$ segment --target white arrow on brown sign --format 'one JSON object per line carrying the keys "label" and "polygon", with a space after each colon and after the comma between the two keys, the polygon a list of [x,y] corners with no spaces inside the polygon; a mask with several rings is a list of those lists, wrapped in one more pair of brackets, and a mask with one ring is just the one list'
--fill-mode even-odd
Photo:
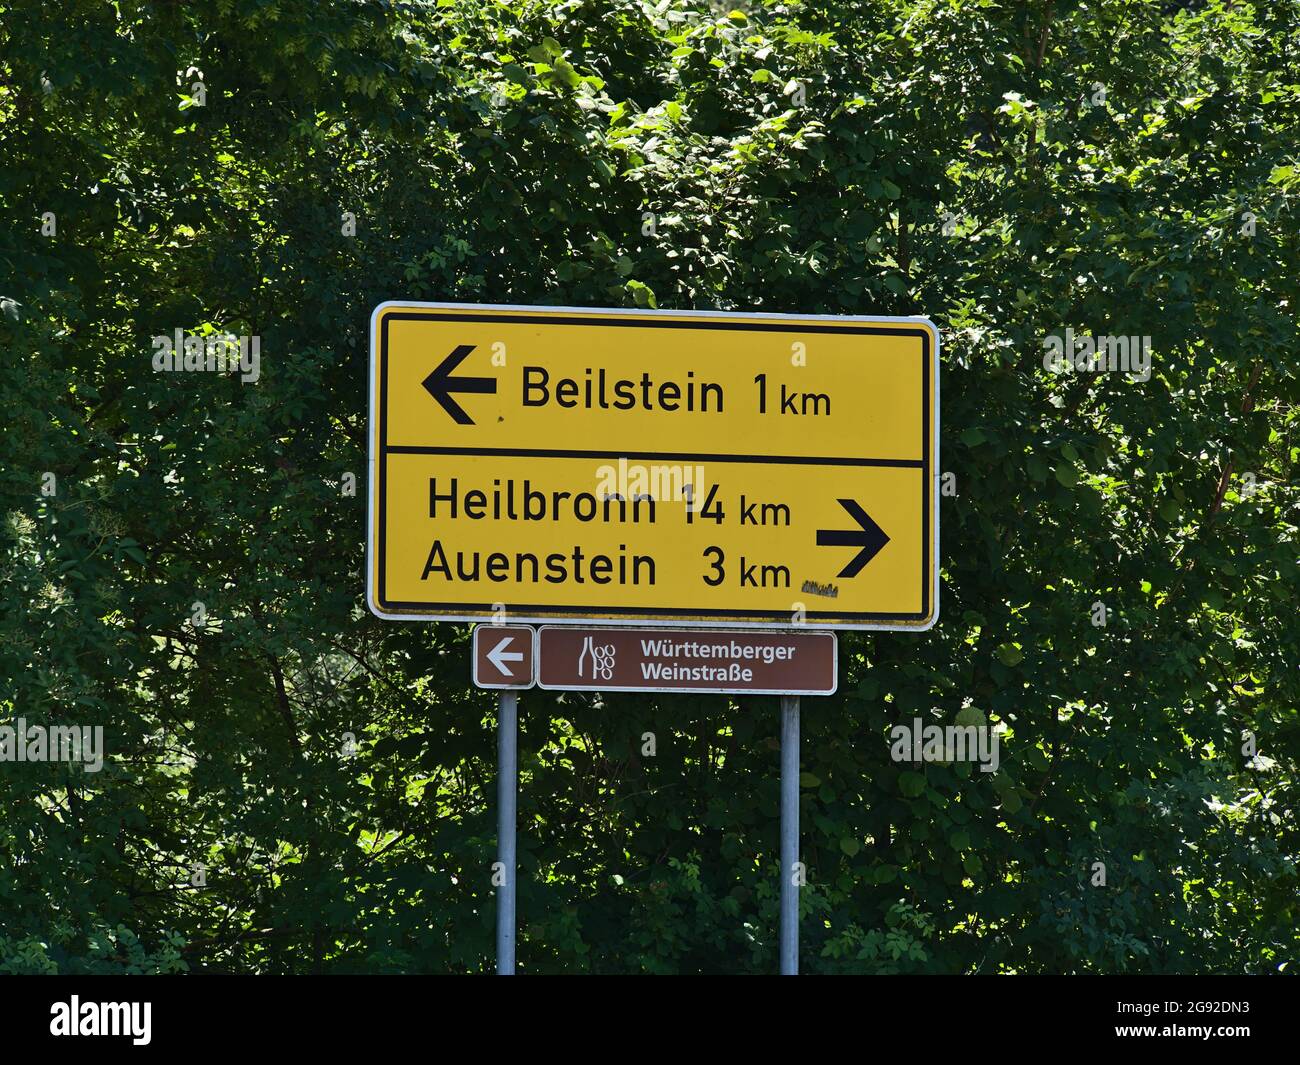
{"label": "white arrow on brown sign", "polygon": [[535,681],[535,630],[526,626],[510,626],[478,625],[473,632],[473,682],[478,687],[492,689],[511,689],[532,687]]}

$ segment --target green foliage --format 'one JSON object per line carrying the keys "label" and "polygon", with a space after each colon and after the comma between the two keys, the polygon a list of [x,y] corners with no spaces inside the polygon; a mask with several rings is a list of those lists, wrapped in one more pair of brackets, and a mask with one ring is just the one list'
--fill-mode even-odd
{"label": "green foliage", "polygon": [[[470,688],[463,627],[379,622],[363,608],[367,315],[384,298],[928,315],[943,329],[943,463],[958,489],[942,500],[943,618],[929,634],[844,634],[839,696],[803,702],[803,969],[830,972],[1271,972],[1295,962],[1300,933],[1296,430],[1300,187],[1300,5],[1294,0],[1192,4],[864,0],[715,7],[701,2],[224,0],[217,4],[0,2],[0,720],[104,725],[109,758],[99,775],[60,765],[0,763],[0,970],[17,971],[483,972],[492,968],[493,696]],[[764,972],[775,969],[777,718],[772,700],[527,693],[521,702],[520,961],[522,971]],[[1001,771],[890,761],[888,728],[917,716],[945,724],[972,707],[1003,730]],[[180,328],[261,336],[262,378],[153,373],[149,338]],[[1043,338],[1066,330],[1152,337],[1151,380],[1046,371]]]}
{"label": "green foliage", "polygon": [[83,953],[76,955],[70,949],[70,943],[76,936],[71,926],[59,921],[53,929],[54,943],[46,942],[31,934],[18,942],[0,936],[0,974],[13,975],[136,975],[186,972],[187,966],[179,950],[184,944],[183,938],[176,934],[161,937],[157,949],[147,950],[134,933],[122,925],[112,928],[95,924],[85,935]]}

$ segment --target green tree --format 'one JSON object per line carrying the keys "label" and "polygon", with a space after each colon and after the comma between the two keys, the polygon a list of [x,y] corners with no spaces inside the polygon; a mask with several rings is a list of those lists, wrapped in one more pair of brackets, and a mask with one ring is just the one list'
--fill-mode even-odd
{"label": "green tree", "polygon": [[[1275,972],[1296,960],[1298,695],[1295,307],[1300,266],[1300,5],[1294,0],[1181,4],[892,0],[739,3],[515,0],[509,4],[234,0],[215,5],[0,1],[0,721],[102,724],[110,757],[98,775],[58,764],[0,763],[0,969],[486,972],[492,963],[493,696],[469,687],[467,632],[457,625],[383,624],[363,609],[367,319],[375,303],[395,299],[930,315],[943,330],[943,410],[942,619],[928,634],[843,634],[839,696],[804,702],[804,968],[813,972]],[[775,967],[777,723],[773,700],[527,693],[521,704],[520,962],[522,971],[770,971]],[[916,716],[944,723],[973,708],[1004,729],[1001,771],[891,762],[888,728]],[[177,330],[260,336],[262,377],[154,373],[150,338]],[[1150,380],[1049,371],[1043,341],[1065,331],[1151,337]]]}

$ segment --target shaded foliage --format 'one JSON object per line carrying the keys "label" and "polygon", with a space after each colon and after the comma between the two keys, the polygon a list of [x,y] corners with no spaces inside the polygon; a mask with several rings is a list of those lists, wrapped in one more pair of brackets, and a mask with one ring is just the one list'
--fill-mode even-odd
{"label": "shaded foliage", "polygon": [[[929,315],[943,330],[943,462],[958,490],[942,500],[942,618],[928,634],[843,634],[839,696],[803,703],[804,970],[834,972],[1277,971],[1297,955],[1297,769],[1296,306],[1300,259],[1300,5],[1293,0],[1194,4],[867,0],[715,6],[697,2],[223,0],[217,4],[0,0],[0,719],[104,725],[110,759],[98,776],[60,765],[0,764],[0,970],[485,971],[492,966],[494,697],[470,688],[464,627],[380,622],[363,609],[367,315],[384,298]],[[520,961],[522,971],[770,971],[775,968],[777,721],[773,700],[527,692],[521,703]],[[948,722],[965,707],[1004,727],[1001,771],[891,762],[887,730],[916,716]],[[261,336],[262,378],[153,372],[150,339],[178,328]],[[1151,380],[1045,371],[1042,339],[1066,330],[1152,337]]]}

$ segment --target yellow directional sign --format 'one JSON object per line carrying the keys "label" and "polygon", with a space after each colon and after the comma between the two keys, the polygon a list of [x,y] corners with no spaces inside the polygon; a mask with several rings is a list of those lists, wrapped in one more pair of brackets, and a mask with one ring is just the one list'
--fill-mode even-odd
{"label": "yellow directional sign", "polygon": [[925,629],[937,618],[938,334],[928,319],[641,311],[389,302],[372,314],[367,598],[373,613],[395,619],[619,622]]}

